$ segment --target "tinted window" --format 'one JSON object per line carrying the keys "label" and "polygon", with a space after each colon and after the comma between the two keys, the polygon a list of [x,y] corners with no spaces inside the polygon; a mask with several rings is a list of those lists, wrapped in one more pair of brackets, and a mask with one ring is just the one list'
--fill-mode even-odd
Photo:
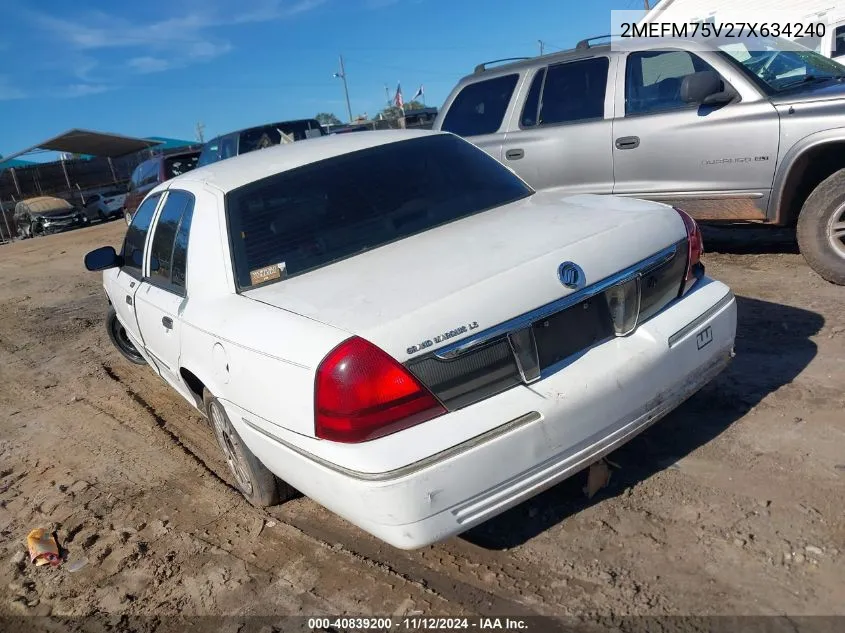
{"label": "tinted window", "polygon": [[237,281],[241,288],[308,271],[435,227],[529,195],[532,191],[509,170],[478,148],[452,135],[437,135],[392,143],[328,159],[266,178],[231,192],[225,199]]}
{"label": "tinted window", "polygon": [[150,278],[165,284],[170,284],[173,261],[173,253],[175,240],[184,211],[191,204],[192,196],[188,193],[172,189],[168,194],[167,198],[157,221],[150,252]]}
{"label": "tinted window", "polygon": [[158,166],[159,164],[157,160],[151,160],[142,164],[141,169],[139,186],[143,186],[157,183],[158,179]]}
{"label": "tinted window", "polygon": [[555,65],[548,68],[541,96],[539,124],[565,123],[590,119],[603,118],[609,61],[605,56],[591,59]]}
{"label": "tinted window", "polygon": [[681,99],[680,94],[681,83],[684,77],[695,72],[711,70],[711,67],[696,56],[685,51],[651,51],[631,53],[627,58],[626,75],[626,114],[638,114],[691,107]]}
{"label": "tinted window", "polygon": [[238,136],[235,134],[224,136],[221,140],[219,156],[221,160],[233,157],[233,156],[237,155],[237,142]]}
{"label": "tinted window", "polygon": [[241,154],[268,147],[278,144],[305,140],[312,137],[323,135],[322,129],[317,121],[304,120],[278,123],[246,130],[241,133],[238,153]]}
{"label": "tinted window", "polygon": [[500,128],[519,76],[512,74],[470,84],[463,88],[455,98],[441,126],[443,130],[462,136],[470,136],[494,133]]}
{"label": "tinted window", "polygon": [[160,194],[156,194],[147,198],[138,208],[132,219],[131,223],[127,230],[122,253],[124,260],[124,269],[140,277],[145,242],[150,225]]}
{"label": "tinted window", "polygon": [[542,68],[536,74],[532,82],[522,113],[521,122],[521,127],[530,127],[536,125],[538,121],[540,95],[545,77],[546,69]]}
{"label": "tinted window", "polygon": [[838,26],[835,30],[834,35],[832,55],[834,57],[845,55],[845,26]]}
{"label": "tinted window", "polygon": [[181,288],[185,288],[186,284],[186,271],[188,240],[192,218],[193,206],[193,198],[184,210],[182,217],[176,236],[173,251],[171,279],[171,285]]}
{"label": "tinted window", "polygon": [[204,146],[198,160],[198,166],[206,165],[218,161],[218,155],[220,140],[219,138],[215,138]]}
{"label": "tinted window", "polygon": [[199,155],[193,154],[195,155],[179,156],[173,156],[165,158],[165,168],[166,180],[175,177],[192,170],[197,166]]}

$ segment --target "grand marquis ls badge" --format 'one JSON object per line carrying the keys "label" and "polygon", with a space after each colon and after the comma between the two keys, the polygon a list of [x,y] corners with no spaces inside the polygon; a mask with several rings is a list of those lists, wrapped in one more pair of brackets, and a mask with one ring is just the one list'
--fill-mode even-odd
{"label": "grand marquis ls badge", "polygon": [[560,264],[558,271],[559,282],[568,288],[575,289],[582,285],[584,283],[585,277],[583,270],[578,266],[571,262],[565,262]]}

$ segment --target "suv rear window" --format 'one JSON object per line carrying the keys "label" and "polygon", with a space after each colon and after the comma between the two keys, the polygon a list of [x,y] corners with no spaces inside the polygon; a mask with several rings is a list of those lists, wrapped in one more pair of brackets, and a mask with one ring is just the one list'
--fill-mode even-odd
{"label": "suv rear window", "polygon": [[462,136],[471,136],[495,133],[500,128],[509,103],[519,77],[516,73],[469,84],[460,91],[452,103],[440,129]]}
{"label": "suv rear window", "polygon": [[263,179],[230,192],[225,201],[237,281],[240,288],[248,288],[270,280],[293,276],[477,213],[530,195],[533,191],[503,165],[469,143],[451,135],[434,135],[387,144],[327,159]]}
{"label": "suv rear window", "polygon": [[173,178],[192,170],[197,166],[199,155],[195,154],[196,155],[169,157],[165,159],[165,165],[166,179]]}

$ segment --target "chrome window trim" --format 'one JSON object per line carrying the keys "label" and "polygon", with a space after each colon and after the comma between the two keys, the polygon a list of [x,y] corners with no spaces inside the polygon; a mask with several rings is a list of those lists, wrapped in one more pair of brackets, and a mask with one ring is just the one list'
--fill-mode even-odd
{"label": "chrome window trim", "polygon": [[529,326],[536,321],[547,318],[556,313],[594,296],[617,284],[628,280],[639,275],[643,275],[665,263],[675,256],[681,246],[686,242],[685,238],[645,259],[613,275],[555,301],[480,332],[472,336],[442,347],[432,352],[435,357],[444,360],[449,360],[475,347]]}

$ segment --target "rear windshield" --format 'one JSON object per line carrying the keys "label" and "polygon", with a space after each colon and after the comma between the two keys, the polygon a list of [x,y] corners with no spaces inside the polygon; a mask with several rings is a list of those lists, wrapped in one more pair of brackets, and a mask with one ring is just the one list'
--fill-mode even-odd
{"label": "rear windshield", "polygon": [[241,154],[283,143],[299,141],[323,135],[322,129],[317,121],[304,120],[272,124],[247,130],[241,133],[239,144],[238,153]]}
{"label": "rear windshield", "polygon": [[227,196],[226,207],[236,274],[239,288],[249,288],[306,272],[383,245],[530,195],[533,191],[504,166],[471,144],[451,135],[432,135],[388,144],[324,160],[260,180],[230,192]]}
{"label": "rear windshield", "polygon": [[166,179],[170,179],[190,171],[196,167],[198,162],[199,154],[194,154],[196,155],[170,157],[166,158],[165,163]]}

